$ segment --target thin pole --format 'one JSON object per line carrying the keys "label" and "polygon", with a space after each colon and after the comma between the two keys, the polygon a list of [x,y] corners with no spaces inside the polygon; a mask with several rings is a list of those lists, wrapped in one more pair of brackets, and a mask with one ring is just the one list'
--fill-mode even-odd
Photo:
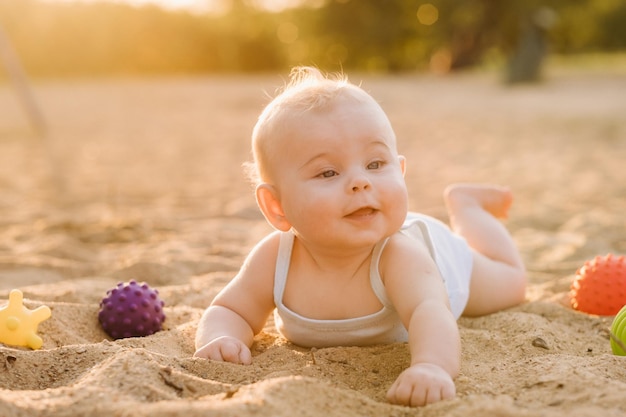
{"label": "thin pole", "polygon": [[7,72],[31,123],[34,129],[42,143],[43,148],[48,165],[51,180],[57,191],[65,192],[65,181],[60,171],[60,167],[50,139],[47,124],[28,82],[26,75],[14,50],[1,25],[0,26],[0,60],[4,65]]}
{"label": "thin pole", "polygon": [[24,107],[28,117],[37,133],[42,137],[46,136],[47,128],[45,120],[38,104],[32,92],[28,83],[27,78],[18,58],[1,25],[0,26],[0,58],[11,80]]}

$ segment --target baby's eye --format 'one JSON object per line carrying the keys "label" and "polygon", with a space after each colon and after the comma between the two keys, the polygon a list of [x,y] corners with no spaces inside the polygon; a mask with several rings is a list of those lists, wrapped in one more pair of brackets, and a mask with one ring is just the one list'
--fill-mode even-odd
{"label": "baby's eye", "polygon": [[332,170],[328,170],[323,172],[322,173],[318,175],[323,178],[329,178],[338,175],[338,174],[336,171]]}
{"label": "baby's eye", "polygon": [[368,169],[370,169],[374,170],[379,169],[383,166],[383,162],[381,161],[376,161],[369,163],[367,166]]}

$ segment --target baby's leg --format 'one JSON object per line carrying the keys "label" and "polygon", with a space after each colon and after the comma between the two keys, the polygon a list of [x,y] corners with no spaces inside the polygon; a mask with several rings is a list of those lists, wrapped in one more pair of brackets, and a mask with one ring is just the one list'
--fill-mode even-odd
{"label": "baby's leg", "polygon": [[463,315],[473,316],[487,314],[521,303],[525,297],[526,280],[523,262],[512,238],[500,220],[506,218],[512,202],[512,194],[508,188],[489,185],[459,184],[447,187],[444,196],[450,219],[452,229],[465,238],[469,245],[474,251],[474,263],[470,287],[470,297]]}

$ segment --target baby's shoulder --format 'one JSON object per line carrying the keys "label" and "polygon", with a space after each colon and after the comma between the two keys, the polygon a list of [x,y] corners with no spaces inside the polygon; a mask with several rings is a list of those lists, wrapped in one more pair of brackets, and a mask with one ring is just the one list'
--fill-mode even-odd
{"label": "baby's shoulder", "polygon": [[429,251],[424,242],[402,233],[394,233],[388,240],[381,255],[378,267],[382,282],[385,287],[402,288],[406,284],[410,284],[416,273],[421,273],[428,270],[433,270],[433,260],[430,256]]}
{"label": "baby's shoulder", "polygon": [[389,237],[381,255],[381,263],[383,266],[386,262],[399,263],[411,263],[411,261],[422,259],[422,257],[431,257],[427,246],[422,236],[408,235],[399,231]]}
{"label": "baby's shoulder", "polygon": [[278,254],[280,243],[280,236],[281,232],[276,231],[269,234],[255,245],[246,259],[245,264],[248,267],[273,269],[275,265]]}

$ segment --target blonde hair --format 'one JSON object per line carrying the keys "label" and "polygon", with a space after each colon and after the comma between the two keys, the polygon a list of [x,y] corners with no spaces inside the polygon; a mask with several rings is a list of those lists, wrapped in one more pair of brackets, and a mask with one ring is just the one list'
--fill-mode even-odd
{"label": "blonde hair", "polygon": [[336,98],[348,96],[358,101],[373,100],[368,94],[359,87],[349,82],[346,76],[339,74],[328,76],[324,75],[319,69],[312,67],[294,67],[290,74],[290,81],[285,85],[280,93],[268,104],[260,115],[252,133],[252,162],[244,164],[248,176],[252,183],[256,185],[263,182],[268,182],[271,178],[272,159],[279,157],[280,149],[276,145],[275,137],[279,137],[286,120],[316,109],[323,109],[333,104]]}

